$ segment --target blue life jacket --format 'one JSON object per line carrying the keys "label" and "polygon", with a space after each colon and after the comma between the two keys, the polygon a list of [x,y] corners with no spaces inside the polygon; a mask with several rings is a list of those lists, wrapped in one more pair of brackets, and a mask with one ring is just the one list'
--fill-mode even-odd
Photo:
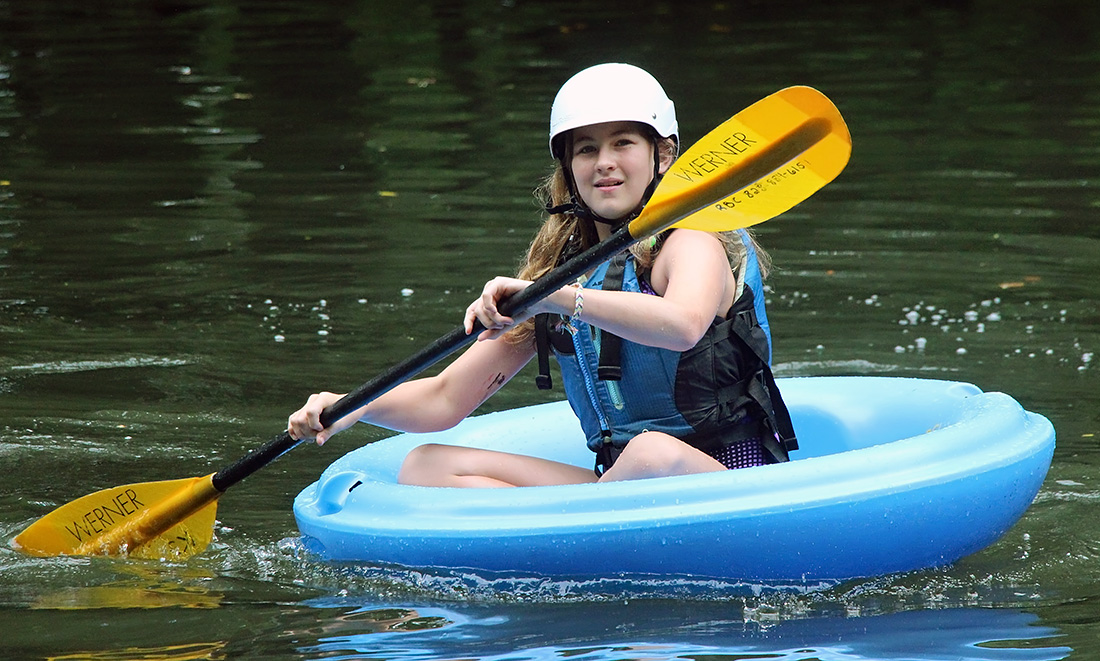
{"label": "blue life jacket", "polygon": [[[552,347],[560,366],[565,392],[600,466],[607,468],[630,439],[645,431],[663,431],[711,454],[727,445],[758,437],[774,461],[787,461],[789,451],[798,448],[790,420],[770,370],[771,340],[764,308],[763,285],[757,259],[746,233],[742,235],[748,252],[743,273],[739,274],[745,286],[724,320],[717,317],[698,345],[682,353],[627,341],[578,320],[573,320],[574,333],[563,330],[562,318],[542,314],[535,324],[540,367],[539,388],[550,387],[546,347]],[[584,284],[585,288],[642,292],[633,258],[623,254],[599,266]]]}

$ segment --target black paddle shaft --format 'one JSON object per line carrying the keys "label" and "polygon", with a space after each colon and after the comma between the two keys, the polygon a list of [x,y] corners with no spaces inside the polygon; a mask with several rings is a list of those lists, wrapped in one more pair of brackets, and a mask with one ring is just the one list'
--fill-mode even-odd
{"label": "black paddle shaft", "polygon": [[[469,335],[461,325],[396,365],[363,384],[324,410],[319,418],[325,428],[341,419],[474,340],[486,328],[476,321],[475,326]],[[575,280],[582,274],[626,249],[641,237],[633,237],[625,225],[606,240],[599,243],[552,270],[526,288],[502,302],[499,310],[506,316],[520,315],[534,304]],[[303,442],[293,439],[285,430],[271,440],[215,474],[212,479],[213,487],[223,492]]]}

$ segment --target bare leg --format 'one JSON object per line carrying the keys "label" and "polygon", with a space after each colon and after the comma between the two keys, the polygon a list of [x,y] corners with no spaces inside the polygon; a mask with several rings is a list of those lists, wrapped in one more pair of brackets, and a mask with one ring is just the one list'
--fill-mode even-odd
{"label": "bare leg", "polygon": [[705,453],[670,435],[659,432],[643,432],[630,441],[612,467],[603,474],[599,481],[613,481],[692,474],[728,470],[720,462]]}
{"label": "bare leg", "polygon": [[404,460],[398,476],[398,483],[425,486],[476,487],[540,486],[596,482],[596,476],[591,470],[563,463],[522,455],[486,450],[437,444],[426,444],[413,449]]}

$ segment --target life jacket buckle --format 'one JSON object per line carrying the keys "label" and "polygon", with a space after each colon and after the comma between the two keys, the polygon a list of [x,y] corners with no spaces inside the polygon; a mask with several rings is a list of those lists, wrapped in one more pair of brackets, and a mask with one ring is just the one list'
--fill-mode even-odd
{"label": "life jacket buckle", "polygon": [[622,381],[622,368],[618,365],[599,365],[597,371],[598,379],[602,381]]}

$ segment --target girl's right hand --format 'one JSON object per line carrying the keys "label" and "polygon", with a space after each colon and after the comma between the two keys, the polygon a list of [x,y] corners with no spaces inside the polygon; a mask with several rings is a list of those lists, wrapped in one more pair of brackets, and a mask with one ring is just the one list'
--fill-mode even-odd
{"label": "girl's right hand", "polygon": [[573,287],[567,286],[531,304],[521,316],[513,318],[504,315],[499,311],[498,304],[528,287],[533,282],[509,277],[496,277],[485,284],[481,295],[468,306],[463,323],[467,334],[472,333],[475,323],[479,322],[485,329],[478,336],[479,341],[489,340],[499,338],[514,326],[537,314],[544,312],[566,314],[573,311],[576,291]]}
{"label": "girl's right hand", "polygon": [[463,324],[467,334],[472,332],[476,322],[480,322],[485,330],[479,334],[478,339],[483,340],[494,339],[503,335],[509,328],[522,319],[517,320],[501,314],[498,308],[499,303],[530,285],[529,281],[505,277],[497,277],[485,284],[481,295],[468,306],[464,318]]}
{"label": "girl's right hand", "polygon": [[321,425],[320,418],[321,412],[343,396],[329,392],[324,392],[311,395],[304,406],[292,414],[288,419],[287,431],[290,436],[297,440],[314,438],[318,445],[322,445],[335,434],[351,426],[356,422],[357,418],[354,414],[346,416],[326,429]]}

